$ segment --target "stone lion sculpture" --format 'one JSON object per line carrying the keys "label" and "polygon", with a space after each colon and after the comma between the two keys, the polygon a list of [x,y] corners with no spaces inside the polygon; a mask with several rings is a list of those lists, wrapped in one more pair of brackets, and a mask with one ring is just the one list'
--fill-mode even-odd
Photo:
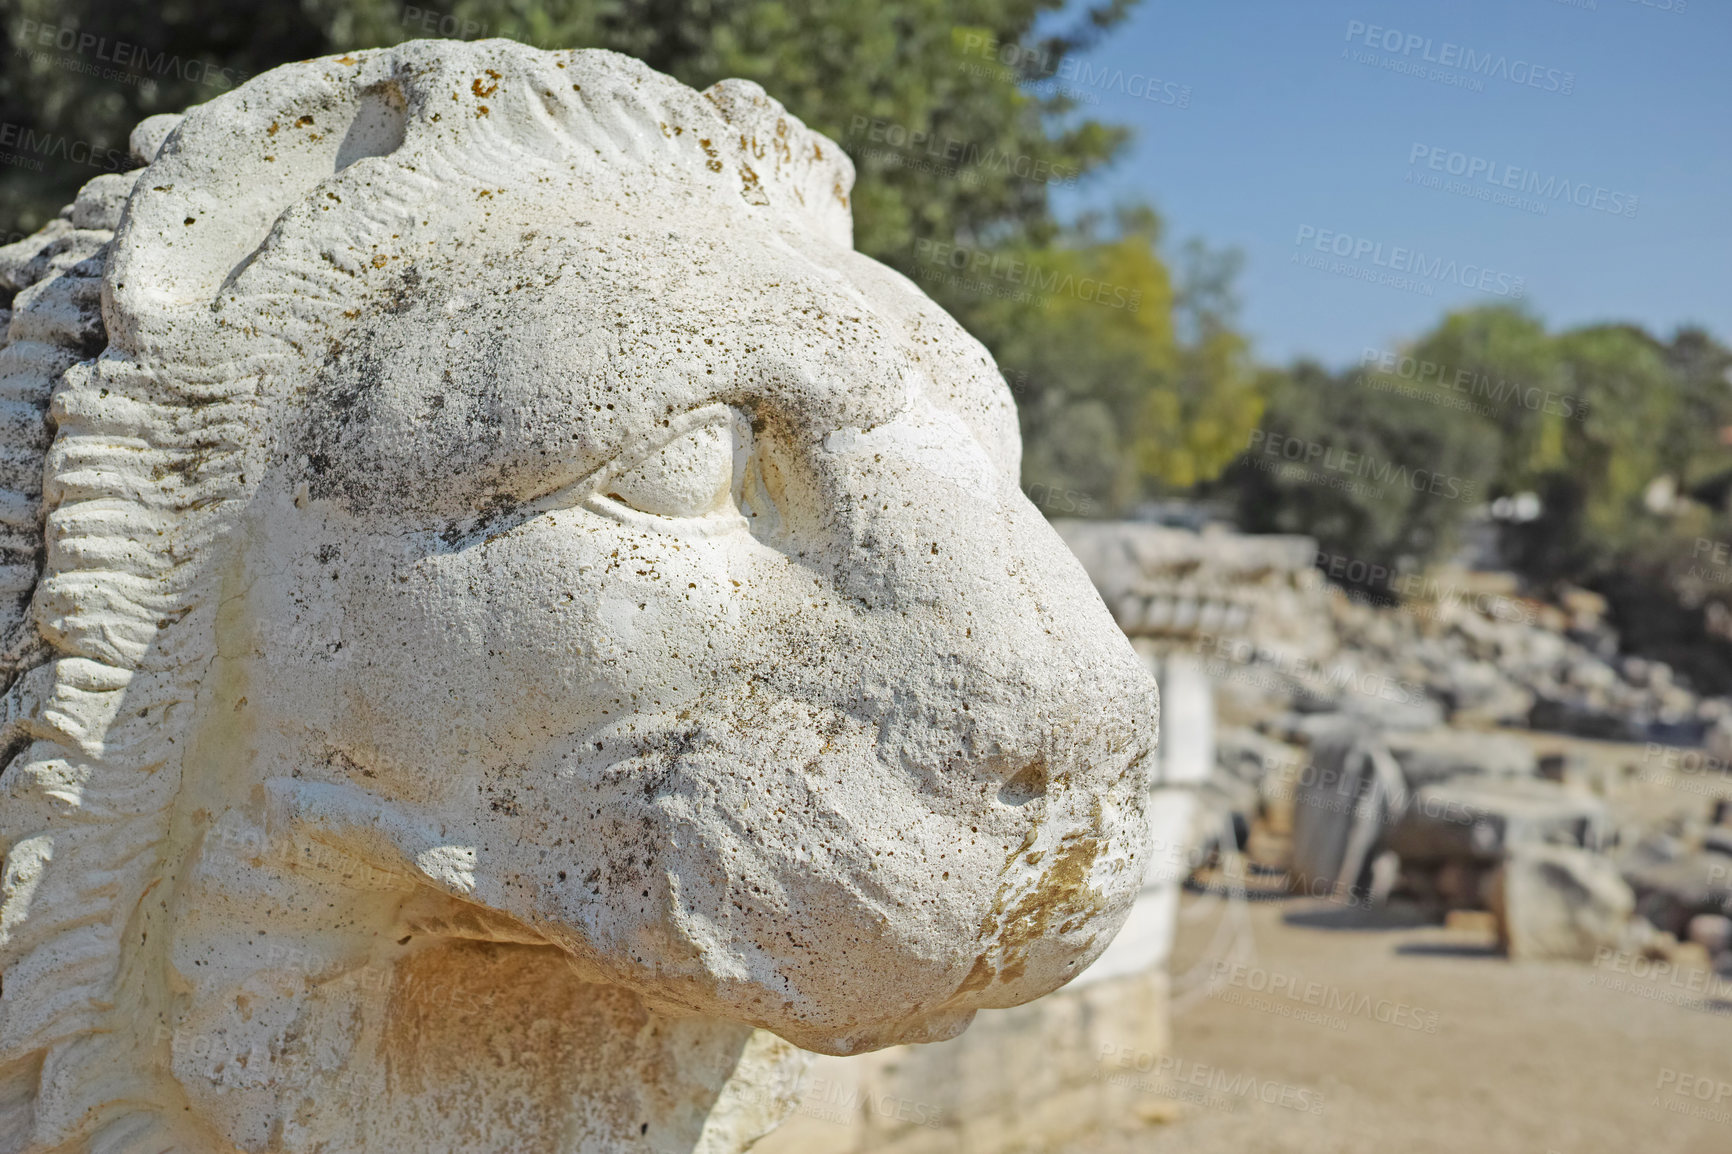
{"label": "stone lion sculpture", "polygon": [[906,279],[852,250],[847,157],[746,81],[697,93],[620,55],[489,43],[420,42],[279,68],[183,116],[145,121],[132,138],[142,171],[96,178],[57,222],[0,254],[12,311],[1,362],[5,761],[0,819],[0,1151],[714,1151],[743,1149],[789,1105],[761,1088],[806,1050],[837,1054],[955,1035],[979,1008],[1022,1004],[1077,975],[1112,937],[1142,879],[1144,770],[1154,743],[1155,688],[1071,557],[1018,488],[1019,444],[1012,399],[985,351]]}

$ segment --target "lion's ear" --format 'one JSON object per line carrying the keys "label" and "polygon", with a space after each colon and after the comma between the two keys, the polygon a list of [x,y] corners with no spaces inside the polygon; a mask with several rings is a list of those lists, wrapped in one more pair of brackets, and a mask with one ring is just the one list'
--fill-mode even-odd
{"label": "lion's ear", "polygon": [[53,433],[48,412],[51,395],[70,370],[96,357],[108,344],[101,299],[103,275],[110,243],[137,174],[102,174],[84,186],[73,203],[35,234],[0,249],[0,690],[11,685],[20,672],[48,657],[29,607],[44,561],[43,510],[44,461]]}

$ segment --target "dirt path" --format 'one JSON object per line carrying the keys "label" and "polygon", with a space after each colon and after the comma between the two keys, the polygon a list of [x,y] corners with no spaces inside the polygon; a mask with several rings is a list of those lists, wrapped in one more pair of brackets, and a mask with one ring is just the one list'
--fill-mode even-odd
{"label": "dirt path", "polygon": [[[1570,1154],[1727,1154],[1732,1151],[1732,1005],[1703,1000],[1703,986],[1681,976],[1643,976],[1582,964],[1512,964],[1492,953],[1489,932],[1404,924],[1388,913],[1370,925],[1358,912],[1313,902],[1265,902],[1248,907],[1254,952],[1223,988],[1177,1013],[1168,1065],[1123,1076],[1140,1080],[1137,1113],[1119,1133],[1104,1130],[1066,1148],[1067,1154]],[[1179,966],[1204,956],[1213,920],[1180,926]]]}

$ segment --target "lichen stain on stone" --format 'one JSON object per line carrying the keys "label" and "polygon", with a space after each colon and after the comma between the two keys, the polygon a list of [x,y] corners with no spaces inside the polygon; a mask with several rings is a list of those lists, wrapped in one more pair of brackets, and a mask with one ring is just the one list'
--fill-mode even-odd
{"label": "lichen stain on stone", "polygon": [[958,987],[952,1001],[963,995],[984,989],[991,985],[996,973],[984,952],[977,956],[969,972]]}
{"label": "lichen stain on stone", "polygon": [[714,146],[711,140],[707,138],[700,138],[698,142],[708,158],[705,166],[711,171],[717,173],[722,171],[723,166],[719,156],[719,152]]}
{"label": "lichen stain on stone", "polygon": [[749,203],[756,205],[765,205],[770,202],[755,171],[747,164],[740,165],[742,184],[742,197]]}
{"label": "lichen stain on stone", "polygon": [[1062,915],[1069,921],[1078,914],[1099,912],[1104,907],[1100,894],[1087,884],[1089,875],[1104,846],[1098,838],[1074,835],[1063,842],[1034,888],[1006,912],[999,938],[1004,961],[999,974],[1001,982],[1013,982],[1024,976],[1027,953],[1033,944],[1047,937],[1055,919]]}
{"label": "lichen stain on stone", "polygon": [[[1050,935],[1059,917],[1058,933],[1069,933],[1106,906],[1101,894],[1086,883],[1104,847],[1099,839],[1075,833],[1064,837],[1050,864],[1032,888],[1007,908],[1006,901],[1017,885],[1011,877],[1001,882],[991,909],[982,918],[978,939],[989,947],[977,956],[967,975],[943,1005],[948,1006],[965,1000],[967,995],[989,987],[995,980],[1009,984],[1025,976],[1027,955],[1033,944]],[[1032,866],[1044,858],[1044,851],[1031,851],[1039,836],[1039,820],[1033,821],[1020,844],[1005,856],[1006,871],[1021,858]],[[1001,964],[995,969],[989,958],[996,948]],[[1100,815],[1097,811],[1092,828],[1099,828]]]}

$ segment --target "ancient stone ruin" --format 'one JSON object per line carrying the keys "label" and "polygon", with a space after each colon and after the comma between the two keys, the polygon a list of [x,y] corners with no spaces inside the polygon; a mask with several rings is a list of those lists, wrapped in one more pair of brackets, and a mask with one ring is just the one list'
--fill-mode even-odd
{"label": "ancient stone ruin", "polygon": [[1155,739],[1155,686],[1068,550],[1018,490],[1019,441],[1011,396],[983,348],[907,280],[851,250],[850,161],[749,82],[727,81],[699,94],[620,55],[427,41],[279,68],[178,118],[152,118],[133,135],[141,172],[97,177],[57,222],[0,254],[9,328],[0,356],[6,757],[0,815],[0,1149],[11,1151],[735,1151],[777,1123],[802,1049],[837,1055],[958,1034],[979,1008],[1020,1005],[1060,986],[1104,951],[1144,884],[1146,774]]}

